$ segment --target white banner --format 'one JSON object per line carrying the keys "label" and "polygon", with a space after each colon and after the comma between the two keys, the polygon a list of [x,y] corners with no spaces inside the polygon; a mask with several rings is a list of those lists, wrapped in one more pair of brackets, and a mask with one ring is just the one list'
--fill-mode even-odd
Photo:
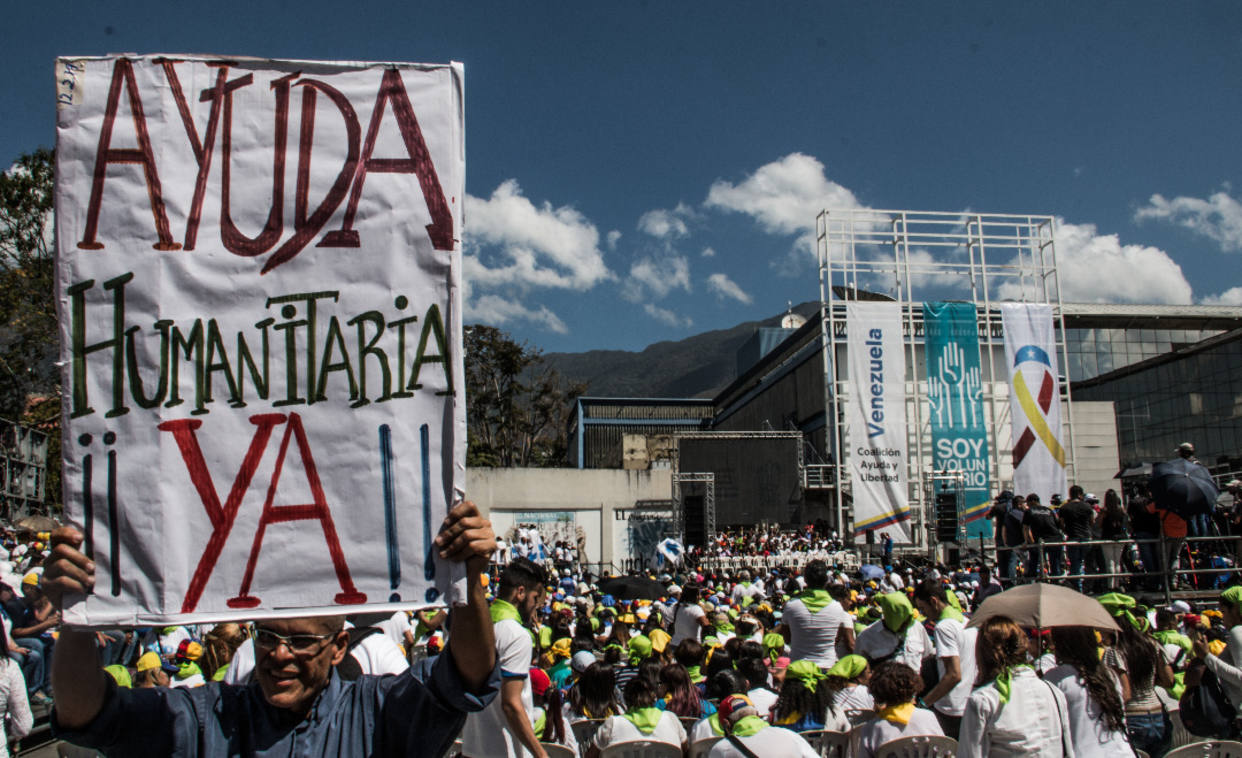
{"label": "white banner", "polygon": [[66,620],[79,625],[152,625],[409,607],[437,600],[456,578],[434,554],[431,539],[462,486],[466,445],[460,299],[461,206],[464,190],[463,70],[461,66],[153,57],[59,59],[56,205],[57,283],[64,369],[64,492],[67,517],[86,533],[85,548],[98,565],[95,593],[67,610]]}
{"label": "white banner", "polygon": [[1046,505],[1053,493],[1066,494],[1066,452],[1061,441],[1059,375],[1051,305],[1006,303],[1001,305],[1006,361],[1009,370],[1014,479],[1014,492],[1024,495],[1035,492]]}
{"label": "white banner", "polygon": [[905,378],[905,368],[900,303],[849,302],[847,306],[849,389],[847,405],[849,475],[852,485],[855,535],[862,534],[869,530],[888,532],[896,542],[910,542],[909,528]]}

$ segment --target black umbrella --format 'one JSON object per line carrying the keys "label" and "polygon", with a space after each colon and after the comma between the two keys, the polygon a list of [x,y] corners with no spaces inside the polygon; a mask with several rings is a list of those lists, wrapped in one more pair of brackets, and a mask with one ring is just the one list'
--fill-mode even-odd
{"label": "black umbrella", "polygon": [[603,594],[611,595],[619,599],[643,599],[656,600],[666,596],[667,592],[665,586],[659,582],[644,576],[622,576],[602,580],[599,585],[599,591]]}
{"label": "black umbrella", "polygon": [[1183,458],[1176,459],[1153,464],[1150,485],[1152,497],[1158,507],[1185,517],[1213,512],[1219,491],[1205,466]]}

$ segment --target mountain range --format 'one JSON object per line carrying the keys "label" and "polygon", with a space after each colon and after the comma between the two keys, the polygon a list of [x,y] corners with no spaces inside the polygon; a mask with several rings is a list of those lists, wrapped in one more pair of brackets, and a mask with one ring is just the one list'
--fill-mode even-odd
{"label": "mountain range", "polygon": [[[677,341],[664,341],[653,344],[641,351],[595,350],[577,353],[544,353],[545,365],[556,370],[566,379],[587,384],[586,397],[655,397],[668,398],[713,397],[737,378],[737,352],[759,328],[777,328],[786,313],[780,313],[763,320],[744,322],[730,328],[705,332]],[[793,312],[806,318],[813,316],[819,308],[818,300],[792,306]]]}

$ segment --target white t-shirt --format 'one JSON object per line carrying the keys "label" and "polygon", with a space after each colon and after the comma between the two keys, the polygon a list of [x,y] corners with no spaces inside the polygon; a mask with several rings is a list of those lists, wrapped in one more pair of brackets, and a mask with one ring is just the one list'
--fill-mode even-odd
{"label": "white t-shirt", "polygon": [[705,611],[696,603],[682,603],[677,606],[675,617],[674,630],[670,645],[675,646],[685,639],[693,639],[698,640],[700,627],[699,620],[706,616]]}
{"label": "white t-shirt", "polygon": [[872,758],[880,752],[879,748],[886,743],[907,737],[924,736],[943,736],[943,731],[935,714],[931,710],[916,708],[907,724],[901,725],[879,718],[871,719],[858,728],[858,749],[855,758]]}
{"label": "white t-shirt", "polygon": [[855,644],[854,653],[865,657],[871,662],[890,659],[899,644],[902,648],[892,660],[903,663],[916,671],[920,671],[923,659],[934,655],[931,640],[922,624],[914,622],[909,625],[902,638],[887,629],[881,620],[871,624],[858,634]]}
{"label": "white t-shirt", "polygon": [[934,632],[938,670],[941,677],[946,673],[942,659],[957,656],[962,679],[951,691],[934,704],[935,709],[948,716],[961,716],[965,710],[966,702],[972,691],[977,674],[975,651],[977,630],[973,628],[967,629],[961,620],[946,618],[937,622]]}
{"label": "white t-shirt", "polygon": [[778,694],[764,687],[758,687],[747,692],[747,695],[755,706],[760,716],[766,719],[772,707],[778,700]]}
{"label": "white t-shirt", "polygon": [[782,622],[788,624],[790,631],[790,660],[794,661],[806,659],[812,661],[822,668],[830,668],[838,659],[836,647],[837,638],[842,626],[852,628],[852,620],[838,601],[833,600],[817,613],[812,613],[800,599],[794,598],[785,605]]}
{"label": "white t-shirt", "polygon": [[[1045,675],[1044,680],[1058,688],[1065,696],[1071,736],[1076,756],[1091,758],[1130,758],[1134,753],[1125,731],[1111,731],[1107,728],[1100,705],[1090,697],[1085,684],[1072,665],[1063,664],[1055,667]],[[1120,702],[1122,692],[1120,683],[1107,667],[1103,667],[1111,677]]]}
{"label": "white t-shirt", "polygon": [[[462,733],[462,754],[479,758],[494,756],[507,756],[521,758],[530,755],[510,729],[504,713],[502,697],[498,696],[484,710],[468,714]],[[532,663],[533,643],[530,635],[519,621],[512,619],[503,619],[494,623],[495,640],[502,679],[506,681],[518,678],[523,680],[521,701],[529,722],[533,723],[535,713],[529,679],[529,671]]]}
{"label": "white t-shirt", "polygon": [[[774,726],[769,726],[750,736],[737,738],[745,747],[757,756],[779,756],[783,758],[818,758],[819,754],[807,741],[792,730]],[[725,738],[714,744],[708,758],[744,758],[744,754],[739,751]]]}
{"label": "white t-shirt", "polygon": [[594,737],[594,742],[601,750],[611,744],[628,741],[643,740],[662,742],[680,747],[684,743],[688,742],[688,737],[679,719],[671,712],[665,710],[653,731],[649,735],[644,733],[622,716],[612,716],[605,720]]}

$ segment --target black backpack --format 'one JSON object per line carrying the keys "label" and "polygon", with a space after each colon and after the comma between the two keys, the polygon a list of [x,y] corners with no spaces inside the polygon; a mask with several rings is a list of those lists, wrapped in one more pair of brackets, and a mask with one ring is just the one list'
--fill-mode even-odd
{"label": "black backpack", "polygon": [[[1201,667],[1198,685],[1188,685],[1179,702],[1179,712],[1184,726],[1191,733],[1199,737],[1222,738],[1233,738],[1237,733],[1235,718],[1236,714],[1215,674],[1203,664],[1196,664],[1196,668]],[[1185,676],[1191,679],[1194,669]]]}

